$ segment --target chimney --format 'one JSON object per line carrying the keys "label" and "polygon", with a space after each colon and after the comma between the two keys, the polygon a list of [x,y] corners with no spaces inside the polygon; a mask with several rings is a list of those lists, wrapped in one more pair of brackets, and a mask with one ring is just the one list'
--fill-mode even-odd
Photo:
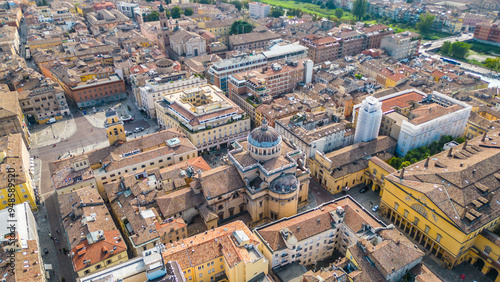
{"label": "chimney", "polygon": [[485,142],[485,140],[487,132],[485,131],[482,137],[481,142]]}
{"label": "chimney", "polygon": [[467,213],[468,212],[469,212],[471,208],[469,208],[471,207],[466,205],[463,212],[462,217],[463,218],[465,218],[465,216]]}
{"label": "chimney", "polygon": [[404,177],[405,167],[403,167],[401,171],[400,178],[400,179],[404,179]]}
{"label": "chimney", "polygon": [[453,156],[452,151],[453,151],[453,147],[451,147],[449,151],[447,156],[450,157],[452,157]]}
{"label": "chimney", "polygon": [[430,157],[428,156],[424,165],[425,168],[426,166],[426,169],[429,165],[429,163]]}
{"label": "chimney", "polygon": [[465,138],[465,141],[462,149],[465,150],[466,150],[467,146],[467,138]]}
{"label": "chimney", "polygon": [[494,196],[494,192],[492,192],[488,194],[488,202],[489,204],[492,200]]}

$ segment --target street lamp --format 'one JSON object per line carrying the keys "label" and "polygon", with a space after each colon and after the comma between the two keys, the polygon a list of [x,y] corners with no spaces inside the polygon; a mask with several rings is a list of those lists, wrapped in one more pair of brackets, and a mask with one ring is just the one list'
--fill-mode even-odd
{"label": "street lamp", "polygon": [[53,137],[54,139],[55,137],[55,135],[53,131],[53,126],[51,123],[51,130]]}

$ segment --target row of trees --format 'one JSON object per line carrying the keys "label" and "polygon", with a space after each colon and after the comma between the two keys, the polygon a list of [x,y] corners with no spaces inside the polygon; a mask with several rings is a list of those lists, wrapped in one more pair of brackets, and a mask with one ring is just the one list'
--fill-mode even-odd
{"label": "row of trees", "polygon": [[[166,10],[166,16],[167,18],[171,17],[175,19],[180,18],[183,13],[185,16],[189,16],[193,15],[194,12],[192,8],[187,8],[183,11],[180,7],[176,6],[169,10],[171,11]],[[142,15],[143,17],[144,22],[157,21],[159,20],[159,12],[157,11],[152,11],[151,13]]]}
{"label": "row of trees", "polygon": [[448,41],[445,41],[442,46],[440,50],[442,54],[450,56],[457,58],[465,59],[472,45],[465,42],[456,42],[452,43]]}
{"label": "row of trees", "polygon": [[[440,152],[443,151],[443,145],[453,140],[453,137],[448,135],[443,135],[438,142],[434,141],[430,144],[428,146],[424,146],[410,150],[405,156],[401,158],[395,157],[391,158],[388,164],[399,170],[400,169],[427,158]],[[454,140],[458,143],[462,143],[465,141],[464,137],[460,137]]]}

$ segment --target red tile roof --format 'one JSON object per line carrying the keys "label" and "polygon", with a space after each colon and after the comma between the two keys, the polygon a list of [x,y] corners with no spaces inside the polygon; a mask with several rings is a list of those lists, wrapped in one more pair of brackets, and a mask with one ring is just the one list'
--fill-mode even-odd
{"label": "red tile roof", "polygon": [[[79,271],[86,268],[103,261],[118,254],[126,251],[127,247],[118,230],[113,230],[109,231],[104,231],[104,239],[89,245],[89,243],[86,239],[82,245],[84,245],[83,250],[78,251],[77,248],[72,249],[72,252],[76,254],[73,258],[73,265],[75,271]],[[103,252],[103,248],[107,249],[107,252]],[[84,262],[90,261],[90,263],[85,264]]]}

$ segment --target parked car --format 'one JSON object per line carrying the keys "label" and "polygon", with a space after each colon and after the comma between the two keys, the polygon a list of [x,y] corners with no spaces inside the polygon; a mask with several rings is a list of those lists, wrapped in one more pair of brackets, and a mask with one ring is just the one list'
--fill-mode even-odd
{"label": "parked car", "polygon": [[366,185],[365,187],[361,188],[359,192],[362,193],[364,193],[368,191],[368,187]]}
{"label": "parked car", "polygon": [[135,127],[134,133],[138,133],[139,132],[144,131],[144,128],[142,127],[137,127],[136,129]]}
{"label": "parked car", "polygon": [[51,124],[56,122],[56,119],[54,118],[50,118],[47,122],[47,124]]}
{"label": "parked car", "polygon": [[377,205],[373,207],[372,210],[373,212],[377,212],[379,209],[379,205]]}
{"label": "parked car", "polygon": [[129,136],[133,134],[133,132],[129,131],[125,131],[126,136]]}
{"label": "parked car", "polygon": [[43,250],[44,254],[48,254],[49,252],[47,248],[43,248]]}

